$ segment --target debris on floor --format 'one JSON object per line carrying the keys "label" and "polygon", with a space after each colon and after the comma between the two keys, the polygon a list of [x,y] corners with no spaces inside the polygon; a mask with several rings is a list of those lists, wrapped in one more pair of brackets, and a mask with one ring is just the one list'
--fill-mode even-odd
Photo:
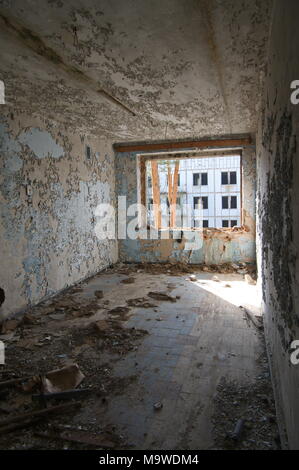
{"label": "debris on floor", "polygon": [[[109,449],[125,449],[132,445],[135,450],[142,441],[149,448],[156,446],[145,440],[158,436],[161,447],[165,438],[159,428],[160,422],[175,441],[174,448],[182,443],[182,431],[186,436],[183,448],[196,448],[194,443],[204,438],[202,428],[198,433],[194,418],[200,424],[205,386],[210,377],[228,370],[228,364],[237,363],[239,356],[238,349],[233,348],[233,339],[246,346],[252,365],[255,361],[257,335],[262,339],[262,320],[245,307],[230,304],[199,286],[216,275],[222,286],[229,285],[232,291],[236,288],[231,278],[243,282],[249,293],[253,289],[237,271],[243,269],[255,277],[255,267],[245,264],[197,267],[179,264],[154,265],[119,264],[28,310],[25,316],[3,322],[2,332],[6,337],[6,365],[0,368],[0,449],[81,449],[86,448]],[[262,371],[259,379],[245,383],[230,380],[230,375],[210,386],[211,398],[215,394],[214,436],[216,448],[275,448],[277,433],[270,380]],[[223,334],[224,351],[212,350],[219,334]],[[232,334],[233,327],[239,328],[239,333]],[[176,419],[180,419],[182,427],[175,425]],[[51,416],[50,424],[45,416]]]}
{"label": "debris on floor", "polygon": [[255,280],[256,276],[256,265],[252,263],[247,263],[243,262],[237,263],[224,263],[216,265],[194,264],[189,264],[181,262],[171,263],[150,263],[144,262],[139,264],[135,263],[119,263],[113,266],[106,268],[105,272],[122,274],[126,274],[128,277],[132,273],[140,272],[152,274],[156,274],[167,273],[171,275],[176,275],[178,274],[199,272],[201,271],[205,272],[229,274],[230,273],[236,273],[241,269],[243,274],[249,273]]}
{"label": "debris on floor", "polygon": [[262,330],[263,330],[264,326],[263,325],[263,318],[260,316],[252,314],[248,309],[242,306],[238,307],[244,312],[244,317],[247,322],[248,326],[254,325],[257,329]]}
{"label": "debris on floor", "polygon": [[96,297],[100,299],[103,298],[104,295],[102,290],[96,290],[94,293]]}
{"label": "debris on floor", "polygon": [[135,282],[135,278],[131,277],[129,277],[124,279],[120,282],[122,283],[125,284],[131,284]]}
{"label": "debris on floor", "polygon": [[41,377],[42,387],[44,393],[52,393],[65,391],[76,388],[82,381],[84,377],[77,364],[73,364],[62,368],[51,371]]}
{"label": "debris on floor", "polygon": [[260,370],[260,374],[256,377],[254,381],[244,381],[243,383],[235,380],[230,380],[226,377],[222,377],[218,385],[214,400],[215,411],[212,419],[214,426],[213,430],[216,447],[218,449],[239,449],[274,450],[280,448],[278,429],[276,421],[276,415],[275,406],[266,353],[264,348],[262,355],[258,359]]}
{"label": "debris on floor", "polygon": [[149,291],[148,296],[156,300],[162,301],[166,301],[175,302],[177,301],[176,297],[171,296],[168,294],[164,292],[150,292]]}
{"label": "debris on floor", "polygon": [[120,436],[115,433],[107,431],[100,433],[94,433],[88,432],[84,430],[70,429],[65,429],[60,426],[51,426],[49,431],[36,433],[36,436],[49,440],[54,440],[72,442],[70,443],[80,444],[86,447],[106,449],[113,449],[120,446],[122,442],[121,436]]}
{"label": "debris on floor", "polygon": [[158,306],[154,304],[148,301],[149,300],[145,297],[141,297],[143,298],[134,298],[127,300],[127,304],[132,307],[152,308],[154,308]]}
{"label": "debris on floor", "polygon": [[158,411],[162,409],[163,408],[163,404],[161,402],[157,402],[152,406],[154,406],[154,410]]}
{"label": "debris on floor", "polygon": [[256,280],[249,274],[245,274],[244,278],[247,283],[253,285],[257,284],[256,283]]}

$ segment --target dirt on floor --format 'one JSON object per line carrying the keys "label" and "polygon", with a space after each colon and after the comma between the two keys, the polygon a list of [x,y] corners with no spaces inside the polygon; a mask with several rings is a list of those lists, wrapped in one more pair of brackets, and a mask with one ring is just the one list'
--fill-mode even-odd
{"label": "dirt on floor", "polygon": [[[89,281],[85,281],[25,311],[24,315],[3,322],[0,338],[6,343],[6,365],[0,367],[0,449],[59,449],[63,448],[80,449],[92,448],[105,449],[125,449],[131,446],[113,423],[101,424],[101,414],[108,402],[118,395],[126,393],[126,389],[138,379],[138,373],[117,378],[113,374],[114,365],[127,354],[137,349],[148,332],[143,329],[125,327],[124,323],[131,316],[131,310],[136,306],[155,310],[157,300],[176,302],[177,298],[169,294],[171,286],[166,293],[148,291],[147,295],[135,296],[117,305],[100,290],[95,290],[92,296],[81,296],[82,289]],[[215,411],[213,419],[216,448],[275,448],[275,442],[279,445],[272,392],[267,360],[265,355],[259,359],[263,371],[259,380],[249,387],[224,380],[219,383],[215,397]],[[255,266],[242,264],[211,266],[195,266],[176,264],[149,264],[135,265],[119,264],[104,271],[109,274],[115,273],[128,276],[121,283],[130,285],[135,283],[134,273],[143,273],[176,275],[201,271],[229,273],[239,272],[250,277],[250,282],[255,282]],[[66,398],[46,398],[44,386],[48,372],[75,366],[81,373],[81,381],[75,388],[83,393]],[[51,408],[58,405],[63,407],[56,412],[51,413]],[[15,379],[15,383],[4,383]],[[261,342],[263,334],[260,327]]]}
{"label": "dirt on floor", "polygon": [[[265,346],[257,360],[260,372],[255,381],[247,381],[242,383],[222,377],[218,385],[214,399],[213,430],[215,444],[217,449],[231,449],[240,450],[244,449],[253,450],[279,450],[281,445],[276,419],[276,411]],[[259,332],[261,344],[264,344],[263,332]]]}

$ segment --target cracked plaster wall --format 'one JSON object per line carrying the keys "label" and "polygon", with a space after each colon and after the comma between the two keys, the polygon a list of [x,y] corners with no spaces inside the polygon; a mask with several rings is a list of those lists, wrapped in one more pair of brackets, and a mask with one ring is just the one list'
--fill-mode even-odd
{"label": "cracked plaster wall", "polygon": [[[255,238],[255,227],[256,163],[254,146],[243,149],[242,161],[243,165],[243,181],[242,194],[243,220],[248,229],[240,232],[207,230],[204,235],[202,248],[193,251],[185,250],[185,240],[179,243],[175,239],[163,240],[146,240],[138,239],[134,240],[127,238],[119,241],[119,256],[121,261],[136,262],[188,262],[194,264],[220,264],[230,262],[255,262],[256,255]],[[127,196],[127,207],[137,202],[137,155],[135,151],[131,153],[117,153],[115,161],[116,167],[116,196]],[[127,222],[132,221],[133,217],[127,217]]]}
{"label": "cracked plaster wall", "polygon": [[[114,155],[111,144],[104,136],[100,138],[72,133],[69,129],[56,126],[55,122],[29,117],[24,114],[8,113],[3,115],[0,121],[0,137],[1,165],[0,188],[1,210],[0,228],[1,250],[1,276],[0,285],[5,291],[6,299],[1,308],[0,318],[21,310],[31,304],[35,304],[44,298],[98,271],[117,260],[117,241],[98,241],[94,231],[96,220],[94,210],[98,204],[114,202],[115,194],[114,169]],[[86,158],[86,145],[91,147],[91,159]]]}
{"label": "cracked plaster wall", "polygon": [[299,106],[290,103],[290,82],[299,78],[299,59],[298,54],[299,34],[298,30],[299,6],[298,2],[288,1],[288,8],[283,1],[276,1],[273,13],[273,21],[269,47],[268,73],[265,85],[264,99],[257,141],[258,207],[257,215],[258,262],[264,317],[265,331],[280,424],[280,428],[283,444],[293,449],[299,449],[299,404],[298,400],[299,380],[299,365],[292,365],[290,361],[290,345],[292,341],[299,338],[299,264],[298,257],[299,235],[299,163],[298,146],[299,124]]}

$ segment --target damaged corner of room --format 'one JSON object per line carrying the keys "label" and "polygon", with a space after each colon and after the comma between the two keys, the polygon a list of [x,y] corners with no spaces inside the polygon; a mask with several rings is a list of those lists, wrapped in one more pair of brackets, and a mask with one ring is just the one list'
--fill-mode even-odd
{"label": "damaged corner of room", "polygon": [[117,460],[118,452],[144,451],[261,450],[299,449],[299,324],[298,209],[299,61],[295,46],[298,42],[299,4],[292,0],[206,2],[202,1],[87,0],[82,7],[77,1],[0,1],[1,44],[0,83],[0,205],[1,268],[0,273],[0,450],[98,450],[102,463],[131,465],[129,460]]}

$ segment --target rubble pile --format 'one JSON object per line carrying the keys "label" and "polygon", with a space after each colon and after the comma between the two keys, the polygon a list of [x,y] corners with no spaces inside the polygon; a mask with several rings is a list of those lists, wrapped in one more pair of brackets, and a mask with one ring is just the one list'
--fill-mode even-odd
{"label": "rubble pile", "polygon": [[214,400],[215,411],[213,417],[213,431],[216,449],[236,449],[240,450],[244,449],[255,450],[276,450],[280,448],[280,441],[276,419],[275,405],[266,356],[265,353],[259,360],[261,368],[261,373],[253,381],[241,383],[222,377],[218,385]]}

